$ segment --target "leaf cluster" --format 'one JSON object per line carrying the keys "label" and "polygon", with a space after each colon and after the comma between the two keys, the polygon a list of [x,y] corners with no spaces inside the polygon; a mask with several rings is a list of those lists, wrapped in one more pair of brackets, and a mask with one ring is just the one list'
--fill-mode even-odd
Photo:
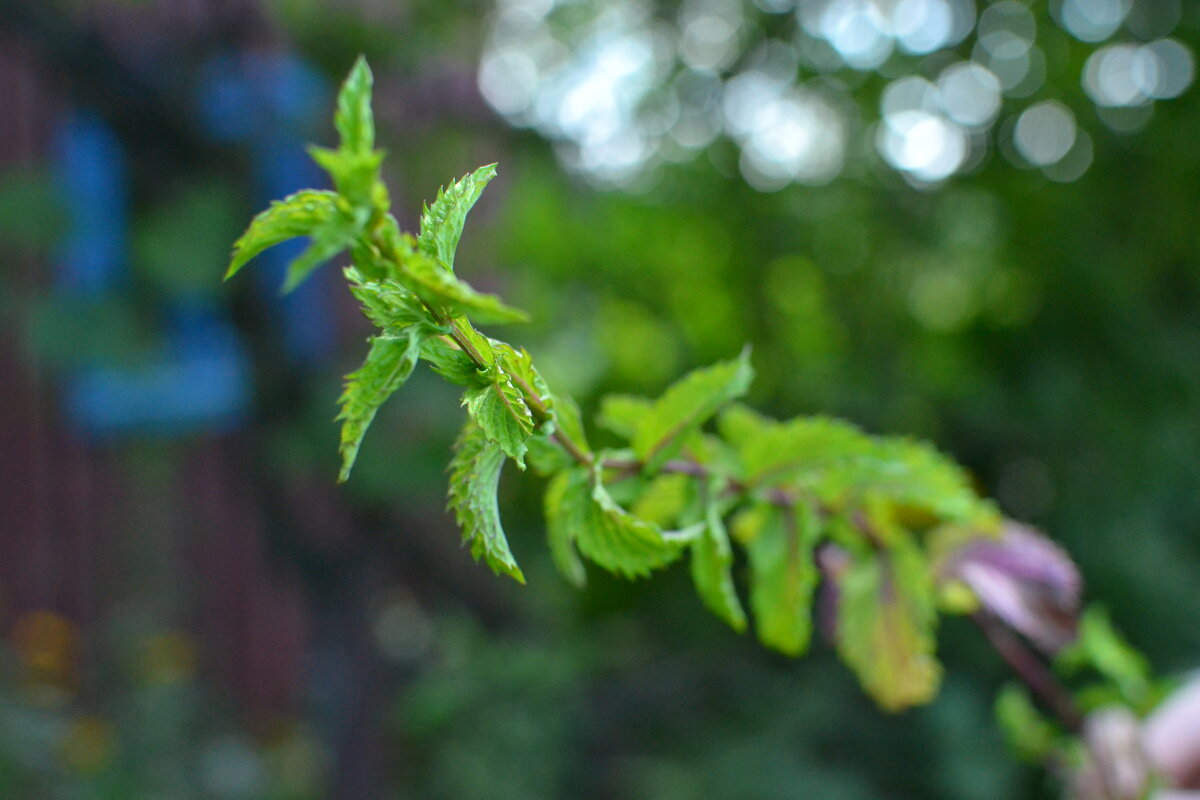
{"label": "leaf cluster", "polygon": [[[327,260],[346,253],[351,263],[344,271],[350,290],[376,329],[363,365],[348,376],[340,401],[342,480],[349,478],[360,445],[379,407],[406,382],[420,360],[461,389],[467,418],[449,466],[449,503],[472,555],[500,573],[525,581],[502,528],[496,487],[507,460],[547,478],[544,505],[548,546],[556,567],[575,586],[587,582],[588,564],[633,579],[686,559],[699,600],[736,632],[752,628],[762,644],[794,657],[805,652],[812,638],[815,599],[820,588],[833,645],[870,694],[886,709],[899,709],[930,700],[941,681],[935,639],[939,613],[963,613],[971,604],[949,602],[936,584],[939,542],[997,535],[1000,519],[991,504],[977,496],[965,471],[927,444],[903,438],[873,436],[844,421],[814,415],[781,421],[764,417],[741,403],[754,378],[749,351],[684,375],[657,397],[614,395],[602,399],[595,422],[618,438],[619,446],[593,450],[576,403],[548,387],[526,350],[482,333],[476,325],[523,321],[525,313],[474,289],[455,274],[455,253],[469,212],[496,171],[494,164],[483,167],[442,189],[422,214],[417,234],[404,233],[389,210],[389,195],[378,174],[384,153],[374,147],[370,70],[361,59],[340,90],[335,121],[341,140],[337,149],[311,148],[312,158],[330,174],[335,190],[298,192],[262,211],[235,245],[229,277],[262,251],[291,237],[309,237],[309,247],[291,264],[284,289],[291,289]],[[1129,657],[1116,647],[1095,645],[1087,662],[1120,679],[1132,695],[1142,692]],[[1012,719],[1029,717],[1014,699],[1004,706]]]}

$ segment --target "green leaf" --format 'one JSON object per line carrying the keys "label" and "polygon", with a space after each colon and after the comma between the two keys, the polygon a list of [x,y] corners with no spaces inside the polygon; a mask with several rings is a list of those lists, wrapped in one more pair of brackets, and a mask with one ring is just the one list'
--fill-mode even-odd
{"label": "green leaf", "polygon": [[837,646],[842,658],[855,672],[866,691],[886,710],[895,711],[932,700],[940,684],[941,668],[934,655],[936,615],[932,575],[923,557],[910,543],[896,543],[885,553],[864,553],[854,558],[839,582]]}
{"label": "green leaf", "polygon": [[645,397],[625,394],[608,394],[601,399],[599,412],[595,421],[597,425],[627,440],[633,439],[639,425],[653,405],[653,400]]}
{"label": "green leaf", "polygon": [[435,372],[453,383],[464,386],[473,385],[481,385],[486,381],[470,357],[446,336],[431,336],[423,341],[421,356],[428,361]]}
{"label": "green leaf", "polygon": [[401,335],[384,335],[373,337],[368,355],[362,367],[348,376],[340,401],[341,410],[337,418],[343,421],[339,449],[342,456],[342,465],[339,475],[339,482],[344,482],[349,476],[363,438],[381,405],[405,383],[415,367],[426,332],[421,328],[415,326],[406,329]]}
{"label": "green leaf", "polygon": [[1057,747],[1063,734],[1037,710],[1027,692],[1017,684],[1008,684],[998,694],[995,705],[997,721],[1006,741],[1011,749],[1024,761],[1041,764]]}
{"label": "green leaf", "polygon": [[1106,610],[1096,605],[1087,609],[1080,619],[1078,635],[1075,642],[1061,652],[1055,660],[1055,668],[1064,674],[1074,674],[1090,667],[1117,687],[1124,701],[1141,709],[1152,695],[1150,663],[1113,626]]}
{"label": "green leaf", "polygon": [[641,420],[632,441],[632,446],[639,459],[644,462],[648,471],[653,471],[679,452],[688,434],[696,430],[725,404],[743,395],[748,389],[754,374],[749,359],[749,350],[745,349],[736,359],[693,371],[667,389]]}
{"label": "green leaf", "polygon": [[231,261],[225,276],[226,281],[232,277],[251,259],[268,248],[293,238],[311,235],[343,215],[335,192],[306,189],[274,202],[269,207],[254,218],[243,235],[235,242]]}
{"label": "green leaf", "polygon": [[556,429],[575,443],[584,454],[590,454],[591,450],[583,426],[579,407],[571,397],[563,392],[553,395],[552,408]]}
{"label": "green leaf", "polygon": [[336,218],[313,231],[311,244],[295,259],[289,263],[283,289],[284,293],[292,291],[307,279],[312,272],[350,246],[358,232],[352,222],[344,218]]}
{"label": "green leaf", "polygon": [[544,505],[547,527],[548,544],[552,559],[561,574],[572,584],[582,588],[586,582],[586,571],[574,543],[576,533],[589,519],[592,500],[588,491],[588,474],[586,469],[568,469],[558,473],[548,484],[544,498]]}
{"label": "green leaf", "polygon": [[675,524],[687,507],[693,496],[692,485],[694,478],[683,474],[663,474],[657,476],[650,481],[631,506],[631,514],[665,528]]}
{"label": "green leaf", "polygon": [[736,447],[743,447],[756,437],[765,434],[778,427],[779,423],[759,413],[740,402],[734,402],[722,411],[717,422],[717,427],[720,434],[728,443]]}
{"label": "green leaf", "polygon": [[463,402],[472,418],[479,424],[487,438],[495,443],[523,469],[527,442],[534,430],[533,417],[520,392],[513,384],[509,376],[501,370],[493,383],[469,388],[464,395]]}
{"label": "green leaf", "polygon": [[812,599],[818,576],[813,550],[818,530],[811,511],[804,507],[784,508],[761,504],[740,515],[736,521],[738,537],[746,548],[751,572],[750,599],[758,638],[763,644],[789,655],[798,656],[807,649],[811,637],[812,621]]}
{"label": "green leaf", "polygon": [[985,505],[975,492],[965,471],[929,445],[908,439],[894,438],[874,439],[870,449],[862,455],[839,460],[825,469],[813,487],[814,492],[832,504],[844,506],[869,494],[887,499],[900,506],[927,511],[944,520],[967,521],[978,517]]}
{"label": "green leaf", "polygon": [[[738,451],[745,469],[745,481],[751,485],[778,483],[806,473],[836,465],[844,460],[859,457],[870,451],[873,445],[871,438],[849,423],[824,417],[803,417],[781,423],[765,420],[753,431],[745,430]],[[743,413],[740,424],[746,426],[750,418]],[[735,420],[724,420],[724,429],[731,427]]]}
{"label": "green leaf", "polygon": [[401,272],[400,281],[433,307],[443,309],[451,316],[464,315],[478,323],[507,323],[528,321],[529,317],[525,312],[506,305],[495,296],[477,292],[466,283],[456,278],[439,262],[424,253],[416,251],[401,255],[400,262]]}
{"label": "green leaf", "polygon": [[334,121],[335,127],[340,136],[342,148],[352,153],[370,154],[374,147],[375,132],[371,101],[373,76],[364,56],[359,56],[339,91]]}
{"label": "green leaf", "polygon": [[525,579],[511,552],[500,521],[497,497],[498,483],[505,456],[499,446],[485,437],[482,430],[472,422],[468,422],[454,447],[454,456],[450,465],[450,481],[448,509],[453,510],[463,534],[463,540],[470,543],[472,556],[478,561],[481,555],[496,574],[504,573],[524,584]]}
{"label": "green leaf", "polygon": [[711,611],[739,632],[745,631],[747,623],[746,616],[736,591],[731,572],[733,554],[727,531],[715,504],[709,503],[706,512],[705,528],[699,537],[691,544],[691,574],[698,594]]}
{"label": "green leaf", "polygon": [[496,174],[496,164],[490,164],[479,168],[461,179],[441,189],[435,201],[424,209],[420,222],[419,246],[422,251],[444,264],[453,272],[455,255],[467,215],[482,193],[487,184]]}
{"label": "green leaf", "polygon": [[561,522],[570,532],[580,552],[603,568],[628,577],[640,577],[677,559],[682,552],[683,544],[666,540],[658,526],[636,517],[615,502],[601,481],[600,466],[602,459],[598,458],[589,472],[582,468],[571,469],[567,474],[572,476],[562,489],[561,506],[564,511]]}
{"label": "green leaf", "polygon": [[532,358],[524,348],[517,350],[506,343],[493,340],[492,344],[503,369],[507,373],[518,388],[535,396],[549,414],[552,433],[553,427],[553,413],[554,399],[546,382],[533,365]]}
{"label": "green leaf", "polygon": [[360,152],[348,150],[344,147],[336,150],[311,145],[307,150],[315,163],[329,174],[338,192],[348,200],[357,209],[367,209],[359,212],[363,215],[360,221],[365,223],[372,207],[384,212],[389,208],[386,186],[379,180],[381,166],[385,156],[384,150]]}
{"label": "green leaf", "polygon": [[357,299],[364,314],[373,324],[382,329],[402,327],[422,322],[432,326],[435,322],[416,296],[394,281],[389,280],[379,281],[365,279],[360,271],[353,267],[348,267],[343,270],[352,295]]}

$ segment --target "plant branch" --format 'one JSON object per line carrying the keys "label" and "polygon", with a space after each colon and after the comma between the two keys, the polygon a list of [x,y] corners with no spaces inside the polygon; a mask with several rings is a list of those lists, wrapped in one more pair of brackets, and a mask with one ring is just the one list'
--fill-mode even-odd
{"label": "plant branch", "polygon": [[993,616],[984,612],[975,612],[970,617],[978,625],[988,640],[1021,681],[1029,688],[1070,732],[1080,733],[1083,716],[1068,691],[1057,679],[1045,664],[1013,633],[1005,627]]}

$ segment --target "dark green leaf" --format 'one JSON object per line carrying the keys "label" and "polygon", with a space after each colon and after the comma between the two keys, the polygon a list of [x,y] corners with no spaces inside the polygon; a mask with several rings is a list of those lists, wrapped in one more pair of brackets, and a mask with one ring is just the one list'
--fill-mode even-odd
{"label": "dark green leaf", "polygon": [[496,164],[490,164],[479,168],[456,182],[441,189],[435,201],[424,209],[420,223],[419,247],[423,252],[444,264],[453,272],[455,254],[467,215],[482,193],[487,184],[496,175]]}
{"label": "dark green leaf", "polygon": [[481,556],[497,574],[504,573],[524,584],[525,579],[511,552],[500,521],[497,497],[498,483],[505,456],[497,444],[488,440],[479,427],[469,421],[455,445],[455,452],[450,467],[450,483],[448,509],[453,510],[463,533],[463,540],[470,543],[472,555],[477,561]]}

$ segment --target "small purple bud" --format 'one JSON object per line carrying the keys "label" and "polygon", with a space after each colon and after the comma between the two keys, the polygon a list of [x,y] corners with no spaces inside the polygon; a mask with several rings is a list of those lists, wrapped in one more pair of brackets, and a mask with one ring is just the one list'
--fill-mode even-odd
{"label": "small purple bud", "polygon": [[967,543],[948,560],[942,570],[943,577],[964,582],[974,593],[984,608],[1052,656],[1075,639],[1080,601],[1081,581],[1077,568],[1063,550],[1032,528],[1015,522],[1005,521],[999,538],[980,538]]}

